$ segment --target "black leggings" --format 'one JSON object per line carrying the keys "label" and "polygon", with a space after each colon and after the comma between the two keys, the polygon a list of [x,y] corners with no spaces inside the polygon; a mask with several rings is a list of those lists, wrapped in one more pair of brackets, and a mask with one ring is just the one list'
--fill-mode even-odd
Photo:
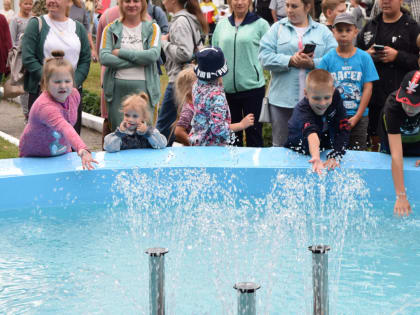
{"label": "black leggings", "polygon": [[[265,95],[265,85],[263,87],[233,94],[226,94],[227,99],[231,113],[232,123],[238,123],[247,115],[251,113],[254,114],[254,125],[245,130],[247,147],[263,147],[262,124],[258,122],[261,110],[263,99]],[[243,146],[243,131],[235,133],[236,137],[235,145],[239,146]]]}

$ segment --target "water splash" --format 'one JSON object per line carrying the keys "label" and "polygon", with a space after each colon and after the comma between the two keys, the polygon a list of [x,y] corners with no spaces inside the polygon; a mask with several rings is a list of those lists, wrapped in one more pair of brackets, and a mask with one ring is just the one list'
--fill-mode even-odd
{"label": "water splash", "polygon": [[[216,295],[222,314],[234,314],[236,300],[232,285],[241,281],[253,281],[261,284],[263,289],[258,292],[259,313],[270,314],[281,305],[291,310],[304,310],[308,315],[311,311],[311,257],[306,248],[312,244],[327,244],[331,246],[330,275],[331,309],[333,313],[338,302],[338,292],[343,250],[346,245],[346,233],[356,233],[364,238],[375,230],[377,220],[370,214],[371,206],[368,201],[369,193],[364,182],[356,172],[348,171],[334,172],[322,177],[310,173],[299,175],[280,170],[271,181],[271,191],[261,196],[247,196],[241,177],[241,172],[225,170],[222,174],[199,169],[154,170],[152,174],[148,174],[139,169],[132,172],[121,172],[116,178],[114,186],[114,207],[126,206],[126,211],[114,211],[115,216],[122,218],[139,251],[143,251],[147,247],[159,246],[168,247],[171,251],[167,258],[167,301],[169,314],[192,313],[187,310],[199,309],[211,313],[212,305],[206,298]],[[176,305],[180,300],[191,300],[192,306]],[[192,275],[188,271],[202,272],[204,276]],[[184,298],[189,295],[188,286],[194,291],[190,298]],[[147,282],[146,269],[141,278]],[[192,296],[204,296],[200,302]]]}

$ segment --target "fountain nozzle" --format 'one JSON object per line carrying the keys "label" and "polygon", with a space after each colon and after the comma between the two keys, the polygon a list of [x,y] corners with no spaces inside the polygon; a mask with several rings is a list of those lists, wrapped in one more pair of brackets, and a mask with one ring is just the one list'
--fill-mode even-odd
{"label": "fountain nozzle", "polygon": [[165,276],[164,259],[164,255],[170,251],[166,248],[155,247],[157,248],[149,248],[144,252],[149,255],[149,301],[150,315],[165,315],[165,301],[164,280]]}
{"label": "fountain nozzle", "polygon": [[232,287],[238,291],[238,315],[256,315],[256,292],[260,287],[260,285],[252,282],[239,282]]}
{"label": "fountain nozzle", "polygon": [[328,315],[329,313],[328,281],[328,251],[330,250],[330,246],[326,245],[312,245],[307,248],[312,252],[312,266],[313,288],[313,315]]}

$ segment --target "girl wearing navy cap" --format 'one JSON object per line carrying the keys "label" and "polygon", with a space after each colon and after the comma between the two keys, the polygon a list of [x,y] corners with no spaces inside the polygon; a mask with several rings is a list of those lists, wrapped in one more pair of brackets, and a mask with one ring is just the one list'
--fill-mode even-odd
{"label": "girl wearing navy cap", "polygon": [[230,143],[230,129],[234,132],[246,129],[254,124],[254,119],[252,114],[248,115],[248,119],[244,119],[239,123],[231,124],[231,117],[224,90],[221,78],[229,71],[222,50],[217,47],[209,47],[201,50],[196,54],[198,65],[194,68],[198,79],[193,86],[192,93],[194,115],[191,124],[192,128],[189,136],[191,145],[225,145]]}

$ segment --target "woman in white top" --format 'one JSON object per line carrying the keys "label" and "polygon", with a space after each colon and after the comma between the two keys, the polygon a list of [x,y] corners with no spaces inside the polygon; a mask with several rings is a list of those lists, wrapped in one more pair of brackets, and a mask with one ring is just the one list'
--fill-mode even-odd
{"label": "woman in white top", "polygon": [[[46,0],[48,14],[37,18],[32,18],[28,23],[22,41],[22,61],[26,70],[24,86],[29,95],[28,107],[29,111],[33,103],[39,95],[40,91],[39,87],[44,59],[52,57],[51,52],[57,50],[61,50],[65,52],[65,57],[72,65],[75,71],[75,87],[78,88],[80,94],[82,94],[82,85],[89,72],[91,55],[89,42],[85,28],[78,22],[68,18],[69,4],[69,0]],[[82,99],[78,111],[78,117],[77,122],[74,128],[80,134],[81,127]]]}
{"label": "woman in white top", "polygon": [[119,0],[120,17],[122,17],[107,25],[103,32],[102,42],[100,52],[100,60],[101,64],[107,67],[104,74],[103,85],[108,114],[108,118],[111,131],[114,131],[121,124],[123,117],[120,111],[120,105],[124,97],[136,93],[144,92],[149,95],[151,115],[160,98],[160,81],[156,61],[159,59],[161,47],[160,42],[160,29],[158,25],[151,21],[147,21],[147,4],[146,0]]}
{"label": "woman in white top", "polygon": [[74,20],[79,22],[85,27],[86,31],[87,32],[91,50],[91,56],[93,61],[97,63],[97,55],[95,46],[93,42],[92,35],[90,28],[90,22],[89,13],[86,8],[84,2],[80,0],[72,0],[68,3],[70,3],[69,17]]}

